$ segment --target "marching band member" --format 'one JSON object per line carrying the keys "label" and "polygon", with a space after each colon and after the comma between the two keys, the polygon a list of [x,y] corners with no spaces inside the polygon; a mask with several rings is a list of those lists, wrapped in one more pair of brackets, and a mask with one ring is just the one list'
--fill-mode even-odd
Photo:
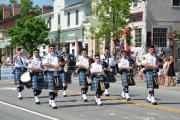
{"label": "marching band member", "polygon": [[33,58],[30,60],[28,67],[30,69],[30,73],[32,74],[30,74],[32,81],[32,87],[34,95],[35,101],[36,104],[40,104],[40,102],[38,98],[38,97],[41,93],[44,86],[43,81],[43,76],[42,71],[43,73],[42,63],[41,59],[39,55],[39,49],[35,49],[34,52]]}
{"label": "marching band member", "polygon": [[154,47],[155,46],[151,45],[148,50],[148,52],[145,57],[145,61],[144,65],[145,67],[145,77],[147,82],[147,86],[149,93],[147,99],[147,101],[151,103],[153,105],[157,105],[157,102],[155,101],[154,94],[154,89],[158,86],[155,86],[155,82],[158,82],[156,81],[157,75],[158,70],[157,59],[154,52]]}
{"label": "marching band member", "polygon": [[17,85],[18,93],[18,98],[21,99],[22,99],[21,91],[22,92],[24,88],[24,86],[22,82],[21,83],[20,77],[23,73],[25,70],[25,66],[28,62],[28,60],[26,56],[22,53],[22,49],[21,48],[17,48],[16,50],[16,54],[13,59],[15,63],[15,73],[14,71],[15,77],[14,75],[15,79],[15,85]]}
{"label": "marching band member", "polygon": [[87,78],[86,74],[89,68],[89,60],[87,56],[87,51],[84,47],[81,52],[81,56],[78,57],[76,65],[78,68],[78,73],[79,85],[83,87],[81,89],[82,97],[84,102],[87,102],[87,98],[86,96],[88,89],[88,84],[87,80],[86,76]]}
{"label": "marching band member", "polygon": [[68,84],[66,73],[67,72],[66,68],[67,70],[66,66],[67,68],[66,64],[67,66],[66,61],[66,60],[65,56],[60,56],[59,61],[59,63],[61,63],[59,70],[60,72],[60,78],[63,84],[63,96],[66,97],[67,97],[67,93],[66,92]]}
{"label": "marching band member", "polygon": [[63,86],[62,87],[62,82],[59,78],[60,75],[58,69],[59,71],[59,68],[61,64],[61,61],[59,64],[58,58],[55,54],[55,45],[51,44],[50,46],[49,44],[49,48],[48,52],[49,52],[45,59],[43,61],[43,66],[45,69],[45,73],[44,71],[45,77],[44,75],[45,84],[45,88],[49,89],[49,104],[52,108],[53,109],[57,109],[57,107],[54,100],[58,93],[58,90],[61,90]]}
{"label": "marching band member", "polygon": [[109,83],[117,81],[116,80],[114,76],[115,74],[115,66],[114,62],[115,64],[115,60],[113,57],[112,59],[109,52],[109,48],[107,47],[105,47],[105,54],[101,56],[100,55],[102,64],[105,74],[106,74],[105,83],[105,93],[104,91],[105,96],[109,96],[109,94],[108,90],[110,86],[110,85]]}
{"label": "marching band member", "polygon": [[132,66],[130,66],[130,63],[126,55],[125,50],[123,53],[122,51],[121,57],[122,57],[119,63],[118,64],[118,65],[120,72],[122,82],[123,90],[121,96],[123,99],[130,100],[129,93],[129,84],[130,80],[133,76],[132,75]]}
{"label": "marching band member", "polygon": [[[95,55],[95,62],[91,64],[91,67],[90,71],[92,76],[92,84],[91,89],[92,91],[96,91],[95,94],[95,101],[98,106],[100,106],[102,103],[100,98],[103,92],[104,92],[104,88],[101,87],[104,86],[104,73],[102,66],[100,62],[100,57],[99,55]],[[99,85],[102,84],[103,84],[103,85]]]}

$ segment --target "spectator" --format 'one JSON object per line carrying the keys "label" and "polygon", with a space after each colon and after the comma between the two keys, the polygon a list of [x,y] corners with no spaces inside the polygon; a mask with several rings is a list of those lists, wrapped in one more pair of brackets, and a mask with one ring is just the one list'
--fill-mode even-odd
{"label": "spectator", "polygon": [[168,79],[169,85],[174,86],[175,86],[175,81],[173,77],[175,76],[174,62],[174,58],[171,56],[168,58],[170,59],[169,64],[169,68],[167,72]]}

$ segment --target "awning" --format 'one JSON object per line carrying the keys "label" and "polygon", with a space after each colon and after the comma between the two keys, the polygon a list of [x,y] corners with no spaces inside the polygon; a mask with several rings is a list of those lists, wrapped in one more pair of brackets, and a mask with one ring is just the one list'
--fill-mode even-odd
{"label": "awning", "polygon": [[9,45],[10,45],[10,42],[6,41],[0,41],[0,48],[4,48]]}

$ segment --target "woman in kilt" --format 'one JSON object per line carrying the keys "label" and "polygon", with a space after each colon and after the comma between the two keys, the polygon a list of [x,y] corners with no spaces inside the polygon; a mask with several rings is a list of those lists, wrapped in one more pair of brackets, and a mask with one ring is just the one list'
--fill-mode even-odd
{"label": "woman in kilt", "polygon": [[41,59],[39,55],[39,49],[35,49],[34,51],[34,55],[33,57],[29,62],[28,68],[30,69],[30,74],[32,81],[32,87],[34,95],[35,101],[36,104],[40,104],[40,102],[38,98],[38,97],[41,93],[44,86],[43,81],[43,72],[42,63]]}

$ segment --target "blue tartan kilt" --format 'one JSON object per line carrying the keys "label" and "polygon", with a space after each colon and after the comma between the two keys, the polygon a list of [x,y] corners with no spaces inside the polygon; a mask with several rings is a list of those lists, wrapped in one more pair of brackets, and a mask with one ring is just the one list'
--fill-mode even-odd
{"label": "blue tartan kilt", "polygon": [[16,85],[23,84],[20,79],[20,77],[24,71],[26,69],[23,67],[15,67],[15,73],[14,71],[15,76],[14,74],[14,81],[15,79],[14,84]]}
{"label": "blue tartan kilt", "polygon": [[65,81],[69,84],[73,83],[72,82],[71,75],[72,77],[72,72],[70,71],[66,72],[65,73]]}
{"label": "blue tartan kilt", "polygon": [[86,84],[87,83],[87,79],[86,76],[85,71],[81,71],[78,73],[79,85],[81,86]]}
{"label": "blue tartan kilt", "polygon": [[135,82],[133,76],[134,76],[132,71],[127,71],[129,72],[125,71],[122,71],[121,73],[121,77],[120,77],[122,81],[122,86],[134,86],[135,84]]}
{"label": "blue tartan kilt", "polygon": [[112,83],[116,82],[116,79],[114,75],[116,74],[113,72],[108,72],[106,73],[105,74],[105,83]]}
{"label": "blue tartan kilt", "polygon": [[54,90],[62,90],[63,88],[62,80],[58,78],[61,78],[58,76],[54,76],[53,77],[54,73],[53,71],[45,71],[44,76],[44,87],[45,89]]}
{"label": "blue tartan kilt", "polygon": [[91,84],[91,90],[93,91],[97,91],[99,84],[100,81],[96,78],[94,77]]}
{"label": "blue tartan kilt", "polygon": [[32,89],[43,89],[44,87],[44,81],[43,76],[40,76],[38,72],[34,72],[36,73],[31,73],[32,87]]}
{"label": "blue tartan kilt", "polygon": [[146,71],[145,78],[147,82],[147,88],[157,88],[158,90],[158,86],[156,86],[154,82],[156,81],[153,79],[157,79],[155,78],[157,75],[158,74],[151,71]]}

